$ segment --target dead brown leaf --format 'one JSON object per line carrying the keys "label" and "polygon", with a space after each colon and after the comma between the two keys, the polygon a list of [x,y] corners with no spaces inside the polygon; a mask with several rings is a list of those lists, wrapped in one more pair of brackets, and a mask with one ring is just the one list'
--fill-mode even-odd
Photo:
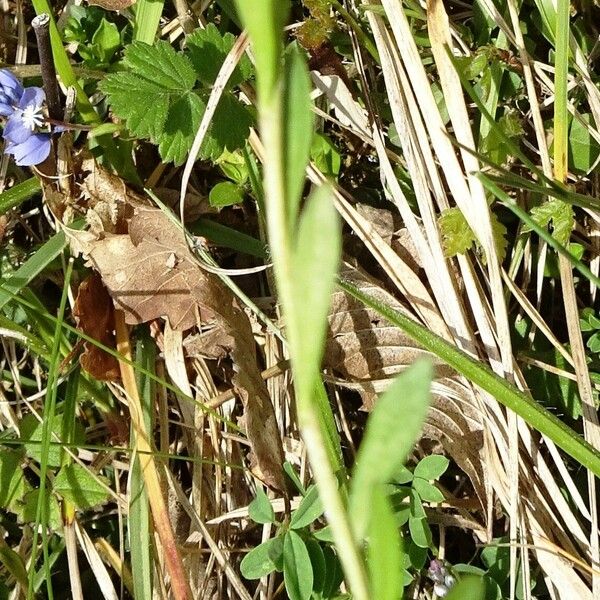
{"label": "dead brown leaf", "polygon": [[[82,332],[108,347],[115,348],[114,321],[114,315],[112,301],[98,274],[93,273],[80,284],[73,310],[73,314],[77,322],[77,326]],[[84,351],[79,360],[82,368],[96,379],[104,381],[116,381],[120,376],[119,366],[116,358],[86,340],[84,344]]]}
{"label": "dead brown leaf", "polygon": [[91,0],[88,4],[99,6],[107,10],[116,11],[120,11],[125,9],[134,4],[136,0]]}
{"label": "dead brown leaf", "polygon": [[125,312],[126,322],[133,325],[165,317],[173,329],[184,331],[201,324],[211,324],[222,329],[221,341],[230,340],[231,345],[229,349],[236,371],[233,384],[244,404],[246,429],[253,451],[253,472],[272,488],[284,492],[285,486],[282,469],[283,451],[271,400],[257,364],[254,339],[249,318],[240,307],[233,294],[216,275],[202,270],[195,262],[178,227],[160,210],[143,206],[135,206],[127,235],[106,234],[104,238],[89,244],[89,260],[101,275],[116,306]]}

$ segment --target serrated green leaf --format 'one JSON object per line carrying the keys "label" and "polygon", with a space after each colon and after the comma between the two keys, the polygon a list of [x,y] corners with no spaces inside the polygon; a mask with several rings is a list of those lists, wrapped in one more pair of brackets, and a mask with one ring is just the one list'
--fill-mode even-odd
{"label": "serrated green leaf", "polygon": [[299,529],[305,527],[313,522],[323,514],[324,509],[320,500],[317,487],[313,484],[309,489],[297,508],[292,515],[290,523],[290,528],[295,529]]}
{"label": "serrated green leaf", "polygon": [[[142,42],[134,42],[127,47],[124,54],[123,65],[140,77],[168,92],[186,92],[192,89],[197,79],[196,73],[189,59],[182,54],[177,52],[167,41],[159,40],[153,46]],[[146,110],[147,103],[140,108]]]}
{"label": "serrated green leaf", "polygon": [[431,546],[431,532],[426,518],[417,518],[411,517],[409,520],[409,529],[411,538],[416,545],[422,548],[427,548]]}
{"label": "serrated green leaf", "polygon": [[430,386],[432,375],[432,365],[426,361],[418,361],[409,369],[396,378],[390,387],[379,399],[367,422],[365,433],[358,454],[355,465],[350,498],[350,512],[356,536],[362,539],[367,525],[367,514],[364,508],[368,503],[373,486],[388,483],[403,462],[418,436],[428,410],[430,398]]}
{"label": "serrated green leaf", "polygon": [[267,495],[259,486],[257,489],[256,497],[253,499],[248,508],[250,518],[256,523],[265,524],[274,522],[275,518],[275,513]]}
{"label": "serrated green leaf", "polygon": [[26,480],[22,465],[24,454],[22,451],[3,449],[0,453],[0,508],[18,513],[21,509],[20,502],[26,493],[29,491],[30,487]]}
{"label": "serrated green leaf", "polygon": [[284,580],[287,593],[291,600],[308,600],[312,592],[314,579],[313,574],[312,565],[309,554],[303,539],[294,531],[290,530],[285,535],[283,550]]}
{"label": "serrated green leaf", "polygon": [[382,485],[377,485],[372,490],[370,508],[371,515],[369,527],[368,566],[370,577],[370,583],[371,597],[381,600],[396,600],[402,597],[403,581],[402,568],[402,545],[399,531],[396,526],[393,512]]}
{"label": "serrated green leaf", "polygon": [[444,497],[441,491],[424,479],[415,476],[412,483],[413,488],[419,495],[422,500],[428,502],[433,502],[438,503],[443,501]]}
{"label": "serrated green leaf", "polygon": [[428,480],[434,480],[439,478],[446,470],[449,464],[449,459],[443,455],[433,454],[423,458],[416,466],[414,472],[414,476],[417,477]]}
{"label": "serrated green leaf", "polygon": [[[80,509],[87,509],[92,508],[106,501],[109,497],[109,493],[96,478],[94,478],[87,468],[77,464],[70,464],[63,467],[59,472],[54,480],[53,489],[56,492]],[[98,476],[96,477],[108,485],[108,479]]]}
{"label": "serrated green leaf", "polygon": [[476,237],[459,208],[454,207],[443,211],[438,219],[438,225],[440,229],[443,250],[445,257],[453,257],[459,254],[464,254],[472,247],[476,240]]}
{"label": "serrated green leaf", "polygon": [[551,223],[553,236],[561,245],[567,245],[574,225],[574,214],[573,207],[556,198],[552,198],[531,210],[531,218],[541,227],[548,227]]}
{"label": "serrated green leaf", "polygon": [[212,188],[209,194],[209,204],[214,207],[219,208],[243,203],[244,197],[244,191],[241,186],[231,182],[220,182]]}
{"label": "serrated green leaf", "polygon": [[[34,415],[30,414],[21,421],[21,439],[25,442],[24,445],[27,455],[41,463],[41,445],[43,426]],[[55,415],[51,428],[52,434],[50,447],[47,458],[47,463],[48,467],[57,467],[61,465],[62,450],[60,443],[56,441],[56,437],[60,439],[62,428],[62,415]],[[75,430],[75,443],[83,443],[84,435],[81,424],[76,423]]]}
{"label": "serrated green leaf", "polygon": [[[39,489],[34,489],[26,494],[23,499],[23,506],[18,519],[28,524],[36,522],[37,507],[40,496]],[[44,500],[46,503],[46,514],[48,517],[48,525],[52,530],[57,531],[62,529],[62,520],[60,508],[57,499],[53,494],[46,492],[44,495]]]}
{"label": "serrated green leaf", "polygon": [[234,151],[243,147],[248,136],[252,122],[252,117],[248,109],[244,106],[230,92],[224,92],[221,98],[213,116],[213,120],[201,149],[200,153],[203,158],[215,161],[221,156],[224,150]]}
{"label": "serrated green leaf", "polygon": [[160,40],[154,47],[137,41],[128,46],[122,64],[127,70],[110,74],[98,86],[107,95],[114,114],[125,121],[128,130],[136,137],[158,144],[162,159],[182,164],[189,151],[204,109],[204,104],[197,94],[192,92],[196,79],[196,74],[188,58],[177,52],[166,42]]}
{"label": "serrated green leaf", "polygon": [[[213,84],[223,63],[235,42],[235,37],[230,33],[221,34],[218,29],[213,23],[209,23],[205,29],[197,29],[186,38],[186,54],[195,68],[198,78],[207,85]],[[248,57],[244,55],[239,62],[231,76],[228,85],[233,86],[249,79],[252,73],[252,67]]]}
{"label": "serrated green leaf", "polygon": [[245,556],[240,565],[240,570],[244,578],[251,580],[260,579],[276,570],[282,571],[283,547],[283,537],[276,537],[261,544],[252,550]]}
{"label": "serrated green leaf", "polygon": [[159,152],[163,161],[172,162],[176,165],[183,164],[187,157],[206,106],[196,93],[188,93],[173,101],[168,110],[163,130],[158,135],[156,139],[159,145]]}

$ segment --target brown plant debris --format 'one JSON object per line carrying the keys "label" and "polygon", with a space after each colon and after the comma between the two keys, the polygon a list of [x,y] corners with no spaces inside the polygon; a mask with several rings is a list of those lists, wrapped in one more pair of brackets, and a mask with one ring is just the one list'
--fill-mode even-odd
{"label": "brown plant debris", "polygon": [[167,319],[173,329],[185,331],[197,325],[216,327],[224,330],[221,339],[230,341],[230,353],[236,370],[233,385],[243,402],[246,431],[252,446],[253,455],[251,459],[253,473],[272,488],[283,491],[285,487],[282,468],[283,451],[271,400],[257,364],[254,338],[249,320],[232,293],[217,276],[202,270],[194,260],[178,227],[161,210],[138,205],[134,207],[128,234],[121,235],[106,233],[105,237],[88,244],[90,262],[100,274],[116,306],[124,311],[126,322],[131,325],[147,322],[159,318]]}
{"label": "brown plant debris", "polygon": [[[115,349],[114,320],[114,311],[112,301],[98,274],[92,273],[79,286],[77,296],[73,310],[73,314],[77,322],[77,326],[82,332],[108,347]],[[84,351],[80,357],[80,364],[84,370],[98,380],[107,381],[117,380],[120,376],[119,366],[116,358],[87,340],[84,344]]]}

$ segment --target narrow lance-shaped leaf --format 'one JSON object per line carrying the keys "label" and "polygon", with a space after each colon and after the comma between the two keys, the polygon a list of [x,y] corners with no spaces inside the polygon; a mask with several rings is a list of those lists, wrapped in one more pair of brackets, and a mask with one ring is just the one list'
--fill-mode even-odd
{"label": "narrow lance-shaped leaf", "polygon": [[356,537],[362,538],[368,525],[369,509],[373,488],[389,482],[404,462],[408,453],[417,439],[426,416],[430,400],[430,387],[432,376],[432,365],[427,361],[419,361],[397,378],[378,401],[368,421],[362,443],[359,450],[353,475],[350,502],[351,516]]}

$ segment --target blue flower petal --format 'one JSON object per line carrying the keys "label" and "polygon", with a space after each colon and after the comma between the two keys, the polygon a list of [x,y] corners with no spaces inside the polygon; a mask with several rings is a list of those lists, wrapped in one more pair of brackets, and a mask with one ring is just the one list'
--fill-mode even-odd
{"label": "blue flower petal", "polygon": [[0,69],[0,86],[2,90],[11,100],[13,104],[17,104],[24,92],[24,89],[21,83],[12,72],[6,69]]}
{"label": "blue flower petal", "polygon": [[9,117],[4,128],[3,136],[9,143],[20,144],[26,141],[33,133],[31,129],[23,122],[21,112],[17,111],[10,116]]}
{"label": "blue flower petal", "polygon": [[[0,97],[0,112],[0,116],[6,117],[11,115],[14,111],[14,108],[10,105],[12,104],[2,101],[2,98]],[[3,95],[0,92],[0,96]]]}
{"label": "blue flower petal", "polygon": [[43,89],[38,87],[27,87],[24,91],[18,103],[18,106],[22,111],[31,106],[37,111],[42,105],[45,99],[45,93]]}
{"label": "blue flower petal", "polygon": [[23,143],[19,144],[9,143],[5,149],[5,153],[13,156],[17,165],[22,166],[29,166],[36,165],[42,162],[50,155],[51,143],[50,135],[46,134],[33,134]]}

